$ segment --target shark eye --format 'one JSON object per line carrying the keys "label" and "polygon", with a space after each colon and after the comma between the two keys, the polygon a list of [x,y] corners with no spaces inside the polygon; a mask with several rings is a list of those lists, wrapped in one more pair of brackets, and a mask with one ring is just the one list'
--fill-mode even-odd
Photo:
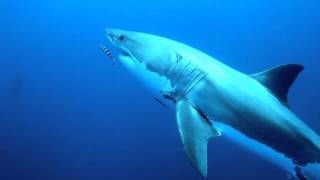
{"label": "shark eye", "polygon": [[118,38],[119,41],[121,42],[125,40],[125,36],[124,35],[120,35]]}

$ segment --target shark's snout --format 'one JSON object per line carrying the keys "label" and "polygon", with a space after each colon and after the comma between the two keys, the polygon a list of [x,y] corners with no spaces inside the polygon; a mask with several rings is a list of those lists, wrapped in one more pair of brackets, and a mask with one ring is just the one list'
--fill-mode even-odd
{"label": "shark's snout", "polygon": [[105,30],[108,38],[111,42],[118,44],[122,43],[125,39],[126,35],[125,37],[126,32],[122,30],[116,29],[107,29]]}
{"label": "shark's snout", "polygon": [[127,38],[126,31],[117,29],[106,29],[105,31],[108,39],[110,40],[112,44],[116,46],[120,52],[121,57],[122,56],[129,57],[133,57],[133,56],[126,44]]}
{"label": "shark's snout", "polygon": [[116,39],[116,34],[114,29],[106,29],[105,31],[108,39],[112,42],[114,42],[115,37]]}

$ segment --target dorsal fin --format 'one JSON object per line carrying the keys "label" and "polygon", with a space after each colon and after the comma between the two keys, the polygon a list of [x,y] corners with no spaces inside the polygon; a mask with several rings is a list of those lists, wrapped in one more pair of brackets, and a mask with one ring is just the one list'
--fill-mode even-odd
{"label": "dorsal fin", "polygon": [[288,101],[287,96],[290,88],[296,78],[299,74],[304,68],[302,65],[296,64],[288,64],[286,65],[278,66],[256,74],[251,75],[251,77],[258,81],[266,87],[271,91],[272,91],[275,96],[277,96],[282,103],[288,106]]}

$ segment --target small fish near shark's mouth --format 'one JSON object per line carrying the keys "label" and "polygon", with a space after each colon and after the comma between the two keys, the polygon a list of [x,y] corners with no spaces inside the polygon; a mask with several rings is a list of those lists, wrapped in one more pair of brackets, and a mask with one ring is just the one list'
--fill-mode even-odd
{"label": "small fish near shark's mouth", "polygon": [[[108,59],[112,61],[112,65],[113,64],[119,59],[135,59],[131,52],[124,47],[118,44],[112,37],[113,36],[108,35],[108,39],[111,41],[112,45],[116,47],[117,52],[114,57],[114,55],[111,51],[110,49],[105,46],[101,45],[100,48],[107,57]],[[117,57],[119,58],[116,58]]]}
{"label": "small fish near shark's mouth", "polygon": [[136,64],[136,58],[128,51],[124,49],[117,46],[116,45],[117,49],[116,54],[114,54],[106,47],[102,45],[101,46],[100,48],[106,56],[106,58],[112,62],[112,65],[114,65],[119,61],[123,63],[123,62],[127,62]]}
{"label": "small fish near shark's mouth", "polygon": [[[115,57],[114,55],[110,50],[110,49],[105,46],[101,45],[100,49],[101,49],[106,56],[112,63],[113,64],[119,59],[130,59],[134,60],[135,59],[130,52],[122,48],[117,48],[119,52],[118,52]],[[119,58],[116,58],[117,57]]]}
{"label": "small fish near shark's mouth", "polygon": [[105,55],[106,55],[109,60],[111,60],[111,61],[113,65],[116,61],[116,58],[115,58],[110,50],[106,47],[102,45],[101,44],[100,48]]}

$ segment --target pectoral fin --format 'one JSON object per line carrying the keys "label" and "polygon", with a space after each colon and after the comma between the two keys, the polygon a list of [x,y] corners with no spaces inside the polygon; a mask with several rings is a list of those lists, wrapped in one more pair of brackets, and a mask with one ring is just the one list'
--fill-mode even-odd
{"label": "pectoral fin", "polygon": [[187,155],[192,164],[196,169],[202,176],[207,176],[207,147],[208,141],[211,137],[220,135],[220,132],[213,128],[198,112],[192,105],[185,100],[181,100],[177,102],[177,110],[176,114],[177,122],[181,138]]}

